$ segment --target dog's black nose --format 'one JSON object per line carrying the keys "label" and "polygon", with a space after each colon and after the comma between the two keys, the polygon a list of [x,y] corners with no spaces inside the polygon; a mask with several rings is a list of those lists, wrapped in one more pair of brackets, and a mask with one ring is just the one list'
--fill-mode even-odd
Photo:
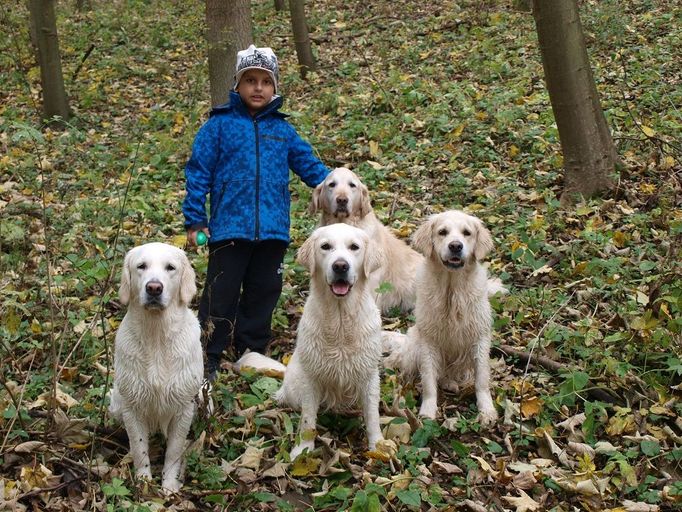
{"label": "dog's black nose", "polygon": [[150,281],[145,285],[145,290],[147,294],[154,297],[158,297],[162,294],[163,290],[163,284],[159,281]]}
{"label": "dog's black nose", "polygon": [[335,261],[332,265],[332,270],[337,274],[345,274],[349,269],[349,264],[344,260],[339,259]]}
{"label": "dog's black nose", "polygon": [[336,200],[338,206],[342,206],[343,207],[347,206],[348,202],[348,198],[346,197],[337,197]]}
{"label": "dog's black nose", "polygon": [[448,244],[448,249],[454,254],[460,254],[463,248],[463,243],[458,241],[453,241]]}

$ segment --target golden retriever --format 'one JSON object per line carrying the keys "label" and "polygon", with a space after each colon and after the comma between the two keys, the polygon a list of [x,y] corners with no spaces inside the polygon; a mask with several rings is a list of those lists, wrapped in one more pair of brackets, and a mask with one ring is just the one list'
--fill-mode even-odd
{"label": "golden retriever", "polygon": [[488,296],[495,292],[505,291],[498,279],[489,280],[486,269],[479,263],[493,248],[492,236],[479,219],[460,211],[449,211],[429,217],[415,232],[412,245],[426,257],[417,277],[417,299],[415,311],[415,325],[408,330],[406,337],[389,333],[384,336],[385,350],[390,353],[383,363],[388,367],[397,368],[409,376],[421,375],[422,401],[419,414],[434,419],[437,412],[437,385],[455,391],[461,383],[471,380],[473,374],[480,422],[485,425],[493,423],[498,416],[491,397],[489,354],[492,331],[492,312]]}
{"label": "golden retriever", "polygon": [[166,491],[175,492],[181,488],[184,469],[184,453],[187,437],[197,406],[195,400],[202,384],[203,362],[199,322],[188,306],[196,292],[195,273],[185,253],[176,247],[161,243],[150,243],[133,248],[125,255],[119,293],[121,303],[129,307],[116,334],[114,362],[115,374],[109,412],[124,423],[137,476],[151,480],[149,436],[156,431],[162,431],[167,441],[162,477],[162,486]]}
{"label": "golden retriever", "polygon": [[354,172],[342,167],[333,170],[314,190],[310,207],[311,213],[322,212],[320,227],[336,223],[346,223],[364,230],[372,240],[376,241],[383,251],[385,259],[377,270],[370,277],[370,290],[375,291],[384,281],[392,285],[390,290],[375,297],[378,305],[383,313],[396,306],[405,311],[413,310],[415,303],[415,279],[416,271],[423,257],[398,238],[378,220],[372,209],[368,189]]}
{"label": "golden retriever", "polygon": [[300,410],[299,441],[290,453],[292,461],[305,450],[313,450],[317,414],[320,406],[343,411],[361,404],[368,437],[368,448],[373,449],[382,437],[379,424],[379,368],[382,354],[380,313],[367,284],[369,275],[379,266],[382,256],[380,250],[365,232],[358,228],[343,224],[333,225],[317,228],[301,247],[296,260],[311,271],[310,290],[298,328],[295,350],[285,372],[283,382],[275,397],[279,404]]}

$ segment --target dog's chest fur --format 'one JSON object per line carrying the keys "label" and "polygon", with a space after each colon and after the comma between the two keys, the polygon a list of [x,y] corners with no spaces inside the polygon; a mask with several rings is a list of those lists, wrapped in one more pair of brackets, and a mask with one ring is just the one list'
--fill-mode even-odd
{"label": "dog's chest fur", "polygon": [[419,288],[419,295],[430,294],[428,299],[418,296],[415,314],[418,320],[417,325],[421,336],[435,347],[439,348],[446,361],[469,355],[473,356],[474,350],[481,337],[490,333],[492,318],[487,292],[485,272],[473,271],[475,272],[459,271],[450,272],[445,271],[434,273],[425,273],[421,276],[424,285]]}
{"label": "dog's chest fur", "polygon": [[[177,411],[179,406],[185,406],[194,399],[201,382],[201,349],[198,328],[193,322],[176,324],[171,328],[161,322],[128,323],[124,319],[116,339],[115,369],[116,373],[116,386],[127,406],[148,418],[159,418],[159,428],[164,429],[162,417]],[[178,340],[195,340],[195,343],[179,343]]]}
{"label": "dog's chest fur", "polygon": [[331,308],[324,311],[305,310],[299,326],[299,336],[307,342],[299,347],[301,362],[308,374],[312,376],[326,396],[324,401],[327,407],[338,408],[358,402],[361,394],[365,392],[369,377],[377,372],[381,356],[381,341],[380,337],[381,321],[375,306],[371,299],[367,299],[371,307],[348,310],[344,308]]}

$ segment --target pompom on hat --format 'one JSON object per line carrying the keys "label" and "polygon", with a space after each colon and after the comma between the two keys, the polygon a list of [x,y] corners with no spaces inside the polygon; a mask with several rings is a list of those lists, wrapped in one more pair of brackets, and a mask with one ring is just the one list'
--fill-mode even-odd
{"label": "pompom on hat", "polygon": [[276,95],[278,90],[278,60],[272,49],[268,47],[256,48],[254,44],[245,50],[239,51],[237,55],[236,70],[234,85],[236,91],[240,80],[244,72],[250,69],[260,69],[269,73],[273,81]]}

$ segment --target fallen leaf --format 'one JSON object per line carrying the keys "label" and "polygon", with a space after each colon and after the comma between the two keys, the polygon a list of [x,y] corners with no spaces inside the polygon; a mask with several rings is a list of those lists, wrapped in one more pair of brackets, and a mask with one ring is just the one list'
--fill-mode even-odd
{"label": "fallen leaf", "polygon": [[263,455],[263,449],[257,448],[252,446],[248,446],[245,451],[239,459],[237,466],[239,467],[250,468],[256,470],[260,467],[260,463]]}
{"label": "fallen leaf", "polygon": [[659,506],[642,502],[636,502],[629,500],[624,500],[622,504],[626,511],[627,512],[659,512]]}
{"label": "fallen leaf", "polygon": [[515,507],[516,512],[525,512],[538,510],[540,505],[523,491],[522,489],[519,489],[520,497],[504,496],[502,498],[513,506]]}
{"label": "fallen leaf", "polygon": [[297,457],[290,467],[292,476],[309,476],[317,471],[321,463],[321,458],[313,457],[308,454],[304,454]]}

